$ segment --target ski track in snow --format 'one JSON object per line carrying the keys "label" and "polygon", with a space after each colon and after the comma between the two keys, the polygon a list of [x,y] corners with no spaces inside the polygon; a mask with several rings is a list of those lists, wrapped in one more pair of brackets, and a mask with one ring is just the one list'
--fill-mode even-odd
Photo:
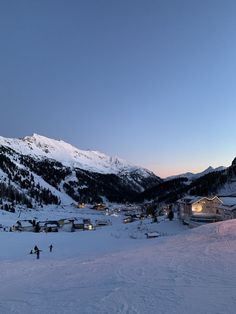
{"label": "ski track in snow", "polygon": [[[179,232],[178,221],[171,222],[165,221],[158,224],[146,224],[145,227],[156,228],[162,232],[166,229],[167,233],[178,234],[149,240],[143,238],[131,239],[130,234],[138,234],[138,224],[133,223],[128,226],[121,225],[114,220],[113,226],[104,228],[91,232],[46,234],[16,233],[0,233],[2,240],[0,244],[1,259],[0,286],[0,314],[7,314],[69,314],[73,313],[88,314],[173,314],[231,314],[235,313],[236,301],[236,221],[232,221],[214,224],[196,229]],[[40,259],[36,260],[35,256],[20,253],[28,250],[36,241],[43,250]],[[45,248],[51,241],[56,249],[50,254]],[[15,254],[7,256],[8,248],[15,250]]]}

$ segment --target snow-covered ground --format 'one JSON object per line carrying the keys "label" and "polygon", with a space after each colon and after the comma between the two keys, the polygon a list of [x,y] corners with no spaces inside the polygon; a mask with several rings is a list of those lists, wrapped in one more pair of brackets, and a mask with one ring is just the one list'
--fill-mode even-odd
{"label": "snow-covered ground", "polygon": [[[104,313],[110,314],[117,313],[135,314],[140,313],[156,313],[160,314],[181,313],[212,314],[221,313],[235,313],[236,301],[236,221],[234,220],[208,225],[191,230],[182,225],[176,220],[172,221],[164,220],[156,224],[147,221],[122,224],[122,217],[111,216],[112,225],[91,231],[47,233],[33,233],[1,232],[0,251],[1,268],[0,275],[0,313],[4,314],[41,313],[53,314],[74,313],[87,314]],[[36,212],[28,212],[27,216],[37,216],[37,218],[62,218],[63,209],[50,209]],[[67,209],[64,216],[87,215],[92,219],[103,215],[87,209],[82,209],[79,214],[75,211],[80,209]],[[7,225],[18,216],[8,213],[0,216],[0,223]],[[163,236],[147,240],[144,234],[149,231],[159,231]],[[39,261],[34,254],[28,254],[35,244],[42,250]],[[53,250],[50,254],[48,246],[53,243]]]}

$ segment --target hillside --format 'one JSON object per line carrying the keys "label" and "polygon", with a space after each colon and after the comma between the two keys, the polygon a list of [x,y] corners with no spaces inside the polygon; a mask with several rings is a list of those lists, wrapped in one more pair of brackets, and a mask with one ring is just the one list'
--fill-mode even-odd
{"label": "hillside", "polygon": [[137,196],[137,200],[141,201],[148,200],[153,200],[161,202],[174,202],[185,195],[208,196],[216,195],[223,196],[236,196],[236,164],[235,159],[228,168],[223,168],[221,167],[214,169],[210,167],[205,171],[194,176],[179,176],[164,180],[165,181],[160,182],[155,186],[148,188]]}
{"label": "hillside", "polygon": [[161,179],[148,170],[143,168],[132,165],[121,159],[108,156],[102,153],[95,151],[88,151],[80,150],[65,142],[47,138],[36,134],[32,136],[28,136],[22,139],[12,139],[0,137],[0,196],[9,202],[25,204],[29,207],[42,204],[69,204],[73,202],[100,202],[104,199],[123,202],[132,200],[142,191],[159,183]]}

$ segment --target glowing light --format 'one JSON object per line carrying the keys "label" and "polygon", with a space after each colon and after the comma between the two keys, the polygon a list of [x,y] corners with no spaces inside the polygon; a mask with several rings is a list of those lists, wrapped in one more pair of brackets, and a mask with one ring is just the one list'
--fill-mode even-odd
{"label": "glowing light", "polygon": [[193,204],[192,207],[192,211],[198,213],[202,211],[202,209],[203,209],[201,204],[199,203],[195,203],[197,204]]}

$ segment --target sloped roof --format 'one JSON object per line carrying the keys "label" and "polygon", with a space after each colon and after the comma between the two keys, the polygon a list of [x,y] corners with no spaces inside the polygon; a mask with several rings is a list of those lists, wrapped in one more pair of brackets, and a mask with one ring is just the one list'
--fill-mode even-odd
{"label": "sloped roof", "polygon": [[212,200],[217,199],[222,203],[224,202],[217,196],[210,197],[204,196],[186,196],[184,197],[180,200],[177,201],[180,202],[184,202],[189,205],[190,205],[205,199],[209,201],[214,201]]}
{"label": "sloped roof", "polygon": [[20,220],[15,223],[18,224],[22,227],[30,227],[28,226],[33,227],[33,224],[28,220]]}

